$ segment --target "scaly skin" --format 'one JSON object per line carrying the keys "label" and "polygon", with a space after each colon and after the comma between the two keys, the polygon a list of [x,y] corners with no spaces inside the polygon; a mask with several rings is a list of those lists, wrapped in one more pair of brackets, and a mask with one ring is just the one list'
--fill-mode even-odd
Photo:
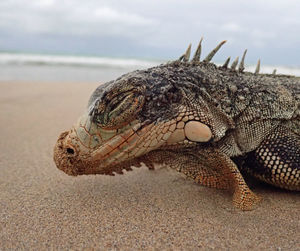
{"label": "scaly skin", "polygon": [[262,180],[276,186],[300,192],[300,79],[292,76],[261,74],[243,72],[243,60],[238,71],[224,67],[218,67],[209,62],[211,55],[203,61],[199,61],[199,49],[192,61],[188,61],[190,49],[179,60],[145,70],[131,72],[98,87],[90,98],[87,110],[70,131],[61,134],[54,149],[54,159],[57,167],[70,175],[95,174],[107,174],[122,173],[122,169],[131,170],[131,166],[140,166],[141,161],[151,168],[157,163],[164,163],[192,178],[201,185],[233,191],[233,205],[243,210],[252,210],[260,200],[247,186],[240,171],[245,171]]}

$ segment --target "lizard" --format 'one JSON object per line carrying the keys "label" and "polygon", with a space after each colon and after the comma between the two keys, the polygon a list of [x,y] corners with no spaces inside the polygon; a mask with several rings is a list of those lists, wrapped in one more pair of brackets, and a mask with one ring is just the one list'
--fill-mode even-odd
{"label": "lizard", "polygon": [[300,77],[286,75],[260,73],[260,59],[254,73],[244,71],[246,49],[240,62],[237,57],[229,66],[230,56],[221,67],[211,62],[212,58],[226,41],[222,41],[201,61],[202,38],[191,60],[191,43],[181,58],[148,69],[138,70],[123,75],[116,79],[101,85],[92,93],[86,110],[70,130],[60,135],[54,148],[54,161],[59,169],[72,176],[94,174],[114,175],[122,174],[124,170],[131,171],[133,166],[138,167],[143,163],[151,170],[157,164],[165,164],[191,178],[201,185],[230,191],[233,195],[233,205],[242,210],[253,210],[262,199],[250,189],[244,178],[245,173],[255,177],[260,180],[281,188],[300,192]]}

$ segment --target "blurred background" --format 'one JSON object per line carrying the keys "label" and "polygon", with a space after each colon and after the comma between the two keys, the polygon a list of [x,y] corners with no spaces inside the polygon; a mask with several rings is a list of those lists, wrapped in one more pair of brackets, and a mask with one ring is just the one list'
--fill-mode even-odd
{"label": "blurred background", "polygon": [[248,49],[246,60],[249,70],[253,71],[258,58],[262,60],[262,72],[270,73],[276,67],[278,73],[300,75],[300,1],[292,0],[261,1],[257,0],[247,1],[229,0],[225,1],[213,0],[208,1],[196,0],[187,0],[183,1],[175,0],[125,0],[121,1],[111,0],[92,0],[86,1],[74,0],[0,0],[0,81],[30,81],[103,82],[114,78],[121,74],[131,70],[145,68],[178,58],[186,49],[189,43],[193,44],[194,51],[201,37],[203,37],[203,57],[222,40],[226,39],[227,43],[214,58],[214,62],[222,64],[229,55],[233,59],[238,56],[242,56],[244,49]]}

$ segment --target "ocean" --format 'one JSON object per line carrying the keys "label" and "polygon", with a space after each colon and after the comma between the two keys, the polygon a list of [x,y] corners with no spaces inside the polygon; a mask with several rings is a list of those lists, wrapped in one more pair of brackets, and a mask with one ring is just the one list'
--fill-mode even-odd
{"label": "ocean", "polygon": [[[133,70],[148,68],[166,62],[166,60],[148,60],[124,58],[96,57],[88,56],[55,55],[41,54],[16,53],[0,53],[0,82],[8,81],[12,82],[17,81],[30,82],[98,82],[100,83],[114,79],[119,76]],[[278,74],[288,74],[300,76],[300,67],[273,66],[267,65],[261,65],[261,72],[266,73],[272,73],[273,69],[276,69]],[[248,65],[245,70],[253,72],[255,68],[255,65]]]}

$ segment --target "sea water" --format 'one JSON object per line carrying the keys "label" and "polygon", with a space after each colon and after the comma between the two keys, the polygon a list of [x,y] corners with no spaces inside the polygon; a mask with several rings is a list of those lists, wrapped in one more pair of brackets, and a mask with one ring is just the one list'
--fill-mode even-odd
{"label": "sea water", "polygon": [[[167,60],[148,60],[124,58],[95,57],[87,56],[55,55],[19,53],[0,53],[0,81],[12,81],[10,82],[18,81],[51,82],[97,82],[102,83],[116,78],[121,75],[134,70],[147,68],[167,62]],[[272,73],[273,69],[277,69],[277,74],[288,74],[298,76],[300,76],[300,67],[273,66],[265,65],[261,65],[261,72],[266,73]],[[244,70],[253,72],[255,69],[255,65],[250,65]]]}

